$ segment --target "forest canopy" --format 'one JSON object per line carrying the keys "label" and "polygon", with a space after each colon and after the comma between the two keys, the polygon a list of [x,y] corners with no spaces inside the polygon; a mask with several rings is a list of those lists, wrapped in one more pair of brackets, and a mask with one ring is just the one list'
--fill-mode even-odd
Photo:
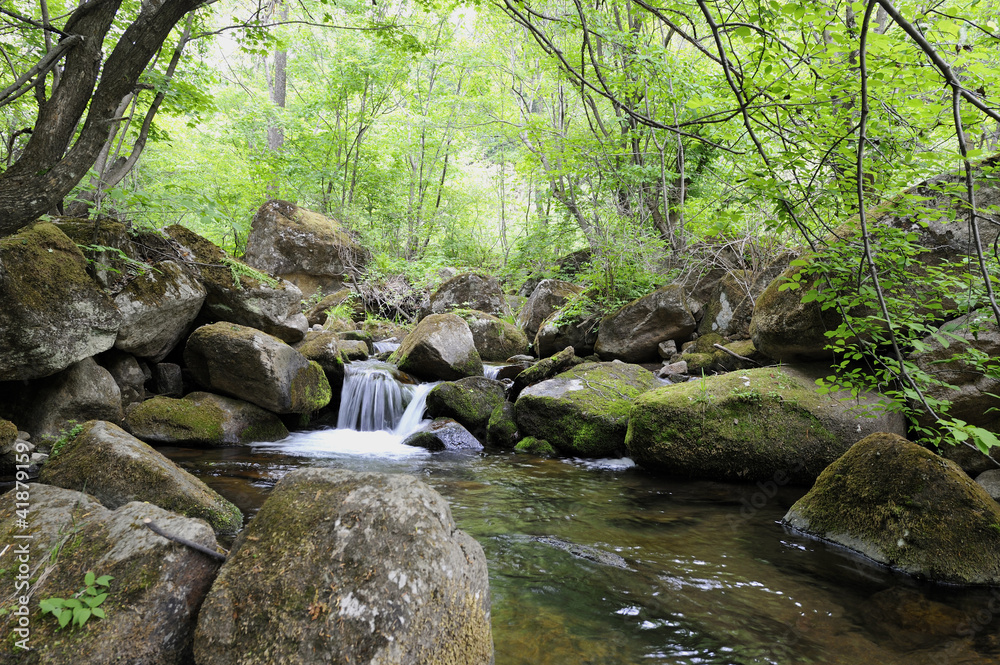
{"label": "forest canopy", "polygon": [[901,396],[934,411],[902,353],[932,328],[914,313],[942,296],[903,294],[904,269],[921,252],[911,235],[873,232],[868,213],[895,201],[906,188],[941,173],[963,173],[966,204],[954,220],[973,229],[975,251],[959,273],[921,273],[937,290],[958,289],[1000,316],[992,291],[997,259],[977,231],[997,221],[976,203],[973,184],[974,166],[997,151],[999,128],[996,2],[736,2],[623,0],[290,2],[92,0],[84,4],[18,0],[0,6],[0,119],[0,235],[7,235],[42,215],[115,216],[139,227],[183,223],[240,255],[254,211],[269,198],[283,198],[340,220],[376,254],[371,274],[403,273],[418,283],[444,265],[485,267],[515,284],[573,250],[588,249],[593,259],[585,277],[594,306],[612,309],[685,272],[730,259],[730,268],[760,268],[786,248],[821,253],[801,266],[828,289],[788,284],[844,315],[847,326],[830,337],[848,361],[883,348],[873,382],[901,386]]}

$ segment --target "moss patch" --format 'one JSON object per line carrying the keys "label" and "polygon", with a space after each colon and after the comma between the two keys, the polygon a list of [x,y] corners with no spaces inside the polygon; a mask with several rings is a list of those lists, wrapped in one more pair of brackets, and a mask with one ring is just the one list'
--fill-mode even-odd
{"label": "moss patch", "polygon": [[547,441],[538,439],[530,436],[519,441],[514,448],[516,452],[533,454],[540,456],[556,456],[557,452],[553,446]]}

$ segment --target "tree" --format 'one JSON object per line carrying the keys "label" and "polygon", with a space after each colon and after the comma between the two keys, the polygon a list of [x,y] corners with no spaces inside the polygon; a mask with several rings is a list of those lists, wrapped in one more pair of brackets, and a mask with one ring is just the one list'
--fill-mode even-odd
{"label": "tree", "polygon": [[[140,78],[175,26],[184,16],[207,4],[204,0],[177,0],[144,3],[139,7],[127,5],[121,0],[104,0],[82,4],[73,11],[60,29],[45,19],[40,21],[4,10],[3,17],[8,24],[23,30],[41,29],[46,35],[58,35],[60,40],[38,59],[38,63],[19,78],[9,96],[34,86],[38,107],[30,137],[17,159],[0,176],[0,236],[10,235],[56,206],[87,174],[97,160],[118,118],[116,113],[125,99],[136,90]],[[104,59],[103,50],[106,39],[115,45]],[[56,77],[55,73],[60,60],[64,64]]]}

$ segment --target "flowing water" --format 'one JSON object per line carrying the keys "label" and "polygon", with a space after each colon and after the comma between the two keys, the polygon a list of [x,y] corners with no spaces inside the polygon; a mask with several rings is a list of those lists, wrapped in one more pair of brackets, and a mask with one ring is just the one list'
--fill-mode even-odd
{"label": "flowing water", "polygon": [[160,449],[253,516],[276,481],[292,469],[309,466],[412,474],[447,497],[458,525],[482,544],[489,562],[497,665],[561,665],[645,663],[742,665],[751,663],[940,664],[1000,663],[1000,592],[921,585],[839,549],[787,531],[777,522],[804,489],[702,482],[659,477],[634,466],[629,460],[552,460],[508,453],[433,453],[402,445],[404,412],[411,430],[422,412],[420,397],[411,395],[405,407],[382,410],[383,430],[363,432],[345,428],[297,433],[278,443],[211,450]]}

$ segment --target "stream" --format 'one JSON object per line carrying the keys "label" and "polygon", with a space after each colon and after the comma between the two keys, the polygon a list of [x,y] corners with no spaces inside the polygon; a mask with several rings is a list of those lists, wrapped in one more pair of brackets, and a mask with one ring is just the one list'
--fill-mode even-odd
{"label": "stream", "polygon": [[[433,453],[401,444],[405,431],[418,423],[427,386],[404,386],[402,397],[385,398],[381,389],[367,390],[368,431],[344,428],[299,432],[278,443],[215,449],[167,448],[158,449],[240,507],[249,520],[284,473],[306,466],[409,474],[420,478],[448,499],[457,524],[482,544],[489,563],[496,665],[668,664],[944,664],[1000,663],[1000,590],[968,589],[922,584],[873,564],[842,549],[795,534],[779,525],[784,512],[808,489],[684,480],[650,474],[625,459],[586,460],[548,459],[505,452]],[[357,416],[360,402],[341,410],[341,423]],[[391,393],[400,384],[367,376],[362,382],[379,381]],[[372,407],[371,399],[392,405]],[[343,392],[347,403],[350,374]]]}

